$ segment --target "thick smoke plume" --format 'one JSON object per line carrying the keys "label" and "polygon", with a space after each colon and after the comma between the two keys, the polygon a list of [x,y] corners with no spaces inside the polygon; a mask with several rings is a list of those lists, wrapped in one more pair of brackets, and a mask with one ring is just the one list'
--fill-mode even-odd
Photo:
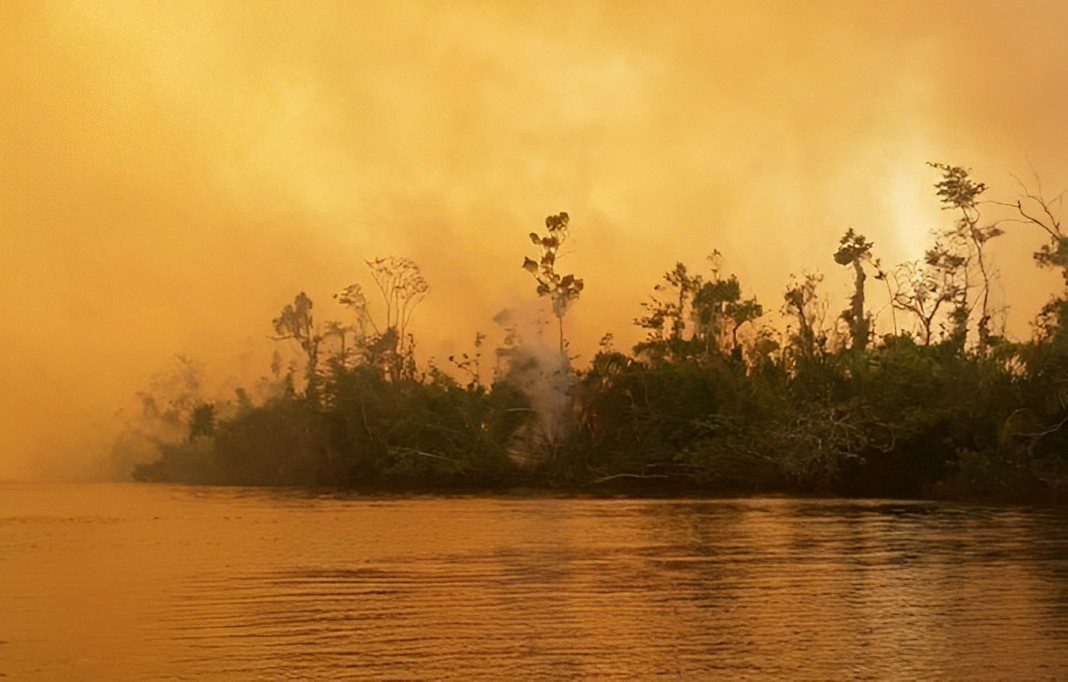
{"label": "thick smoke plume", "polygon": [[534,466],[555,454],[556,449],[571,424],[570,415],[571,404],[570,391],[574,378],[567,355],[562,355],[551,328],[552,321],[548,305],[544,300],[502,310],[493,318],[505,331],[504,343],[497,351],[496,378],[507,381],[521,390],[528,400],[537,417],[519,432],[510,453],[517,462],[526,466]]}

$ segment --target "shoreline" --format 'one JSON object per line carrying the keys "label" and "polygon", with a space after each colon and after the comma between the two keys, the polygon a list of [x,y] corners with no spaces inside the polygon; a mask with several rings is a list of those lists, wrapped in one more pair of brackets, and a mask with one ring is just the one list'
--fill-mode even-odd
{"label": "shoreline", "polygon": [[0,487],[15,486],[106,486],[110,485],[178,488],[225,491],[230,490],[283,493],[298,497],[365,500],[482,499],[517,500],[553,500],[699,502],[746,500],[817,501],[834,502],[873,502],[891,504],[956,504],[968,506],[1054,508],[1068,509],[1068,498],[1052,494],[1028,498],[1022,495],[966,495],[934,494],[914,496],[820,492],[748,491],[650,490],[590,489],[586,487],[548,487],[514,486],[498,488],[449,488],[433,489],[374,487],[355,488],[319,486],[210,484],[189,482],[98,480],[13,480],[0,480]]}

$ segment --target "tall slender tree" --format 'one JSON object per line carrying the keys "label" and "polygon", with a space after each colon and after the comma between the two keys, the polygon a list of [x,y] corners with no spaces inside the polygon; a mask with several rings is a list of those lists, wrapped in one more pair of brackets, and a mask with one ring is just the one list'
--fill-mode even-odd
{"label": "tall slender tree", "polygon": [[962,273],[964,281],[954,313],[954,318],[958,325],[956,334],[962,343],[966,340],[970,306],[967,300],[971,286],[969,269],[973,262],[979,273],[979,318],[976,325],[978,350],[983,353],[991,343],[991,288],[995,273],[986,250],[989,241],[1003,233],[996,223],[981,226],[981,214],[979,208],[979,198],[987,189],[986,183],[974,181],[970,176],[970,169],[939,163],[928,163],[932,167],[942,172],[942,179],[935,184],[936,192],[943,205],[943,210],[956,210],[959,214],[955,226],[944,235],[943,244],[962,243],[966,252]]}
{"label": "tall slender tree", "polygon": [[834,255],[835,262],[843,266],[852,266],[854,270],[854,292],[850,300],[852,305],[840,315],[849,326],[851,338],[851,349],[859,352],[866,348],[870,334],[870,318],[865,311],[865,281],[867,277],[864,266],[871,258],[871,251],[873,244],[850,227],[840,241],[838,249]]}
{"label": "tall slender tree", "polygon": [[545,218],[546,233],[542,234],[532,232],[528,235],[532,243],[540,249],[537,260],[528,257],[524,258],[523,267],[535,277],[537,294],[541,297],[547,297],[551,300],[553,314],[557,318],[559,352],[566,362],[567,354],[564,333],[564,318],[572,304],[579,298],[584,287],[584,281],[571,274],[563,274],[558,271],[557,264],[562,255],[561,248],[568,238],[570,218],[566,211]]}
{"label": "tall slender tree", "polygon": [[381,317],[376,318],[361,285],[351,284],[333,297],[356,314],[355,332],[357,341],[362,347],[370,362],[383,368],[394,383],[409,374],[414,362],[414,342],[409,326],[416,309],[429,292],[429,286],[418,265],[412,259],[389,256],[366,261],[373,282],[380,295],[381,305]]}

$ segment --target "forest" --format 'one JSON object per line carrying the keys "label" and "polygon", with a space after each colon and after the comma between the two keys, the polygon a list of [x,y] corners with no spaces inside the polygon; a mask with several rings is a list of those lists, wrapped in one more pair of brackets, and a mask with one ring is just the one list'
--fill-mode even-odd
{"label": "forest", "polygon": [[[717,495],[764,493],[1045,500],[1063,500],[1068,481],[1068,240],[1060,221],[1061,201],[1024,182],[1013,196],[995,200],[965,167],[930,163],[937,180],[933,197],[951,216],[916,262],[884,265],[873,243],[852,228],[827,248],[827,267],[846,268],[853,281],[852,295],[839,313],[825,297],[818,273],[793,278],[771,306],[750,296],[717,251],[698,267],[679,262],[655,285],[636,322],[646,337],[629,350],[617,349],[608,333],[590,362],[579,367],[567,340],[567,316],[583,293],[584,280],[564,270],[571,217],[559,212],[527,236],[529,253],[522,263],[545,313],[535,319],[504,311],[493,320],[507,332],[500,348],[486,349],[486,335],[476,333],[470,350],[438,363],[417,361],[411,322],[430,289],[416,262],[391,256],[367,261],[366,285],[352,284],[334,296],[351,314],[343,321],[319,322],[311,299],[300,292],[266,328],[277,342],[299,350],[300,364],[286,366],[276,353],[266,393],[240,390],[228,400],[142,395],[143,415],[169,426],[168,437],[152,436],[155,458],[134,468],[135,480],[204,484],[319,487],[382,492],[453,492],[528,489],[594,494]],[[1034,321],[1030,339],[1011,339],[1004,334],[1006,310],[993,294],[998,272],[989,245],[1008,230],[1026,230],[1035,240],[1034,266],[1061,273],[1063,282]],[[887,304],[874,310],[873,291]]]}

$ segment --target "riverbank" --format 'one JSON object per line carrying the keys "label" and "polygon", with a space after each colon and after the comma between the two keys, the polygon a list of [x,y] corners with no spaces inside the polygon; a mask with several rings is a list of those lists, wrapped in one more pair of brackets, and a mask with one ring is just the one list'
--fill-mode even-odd
{"label": "riverbank", "polygon": [[912,503],[955,503],[973,505],[1044,507],[1068,507],[1068,493],[1046,489],[1035,489],[1029,493],[1018,491],[990,494],[935,488],[924,494],[908,496],[876,496],[814,491],[755,490],[751,491],[702,490],[692,486],[643,485],[640,481],[613,485],[554,487],[520,486],[492,487],[383,487],[342,488],[326,486],[266,486],[202,485],[154,482],[135,482],[134,485],[163,486],[176,485],[225,490],[258,490],[314,498],[386,500],[433,499],[491,499],[518,500],[559,499],[681,501],[705,501],[758,499],[848,501],[865,500]]}

